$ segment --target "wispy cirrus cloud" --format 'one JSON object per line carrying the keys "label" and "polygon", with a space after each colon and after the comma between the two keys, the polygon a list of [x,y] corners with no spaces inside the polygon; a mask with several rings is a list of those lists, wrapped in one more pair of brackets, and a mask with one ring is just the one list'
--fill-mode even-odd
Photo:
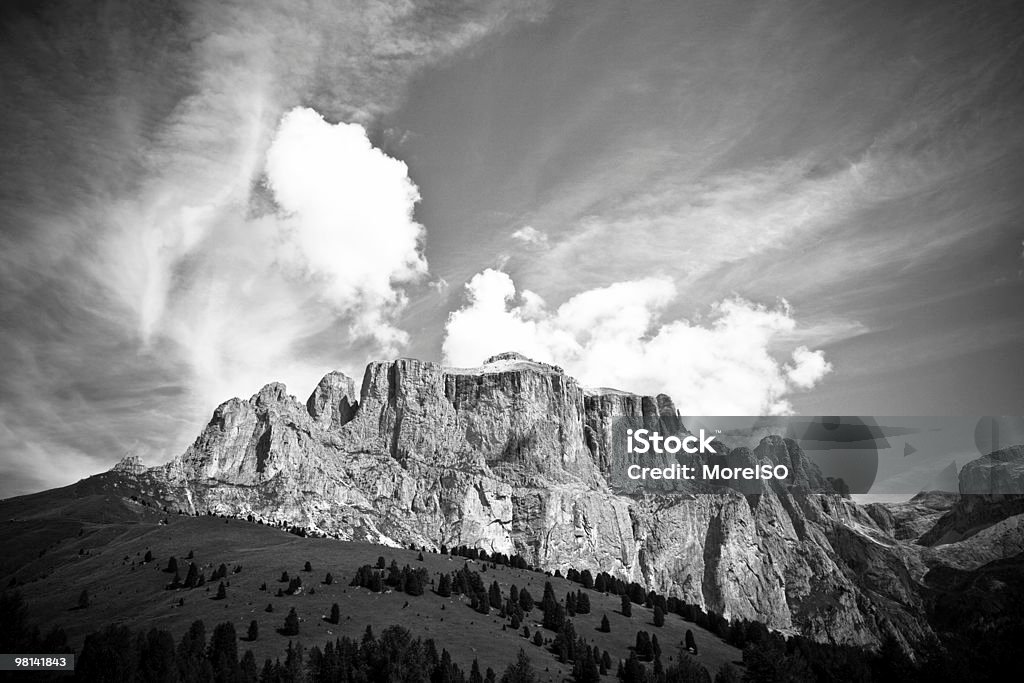
{"label": "wispy cirrus cloud", "polygon": [[[496,32],[543,15],[547,3],[484,2],[438,8],[426,3],[338,3],[307,5],[276,1],[136,5],[49,7],[8,18],[0,76],[12,87],[0,129],[4,157],[0,214],[5,224],[0,270],[4,293],[3,425],[18,448],[0,462],[7,494],[65,482],[79,473],[107,466],[131,448],[159,461],[182,450],[215,404],[279,378],[302,394],[329,368],[359,368],[366,358],[394,353],[407,338],[396,322],[406,300],[405,288],[426,280],[422,227],[411,217],[419,192],[405,167],[371,142],[377,119],[400,102],[410,77],[426,66],[442,62]],[[58,471],[23,466],[38,455],[69,464]]]}

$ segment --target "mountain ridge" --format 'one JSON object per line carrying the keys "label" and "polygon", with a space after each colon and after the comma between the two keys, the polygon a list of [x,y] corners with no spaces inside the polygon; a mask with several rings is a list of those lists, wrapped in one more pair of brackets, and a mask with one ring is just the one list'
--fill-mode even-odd
{"label": "mountain ridge", "polygon": [[618,490],[608,478],[616,456],[610,446],[612,420],[621,417],[655,418],[679,416],[671,397],[585,389],[560,368],[506,352],[475,368],[461,369],[406,358],[368,364],[356,396],[355,381],[342,373],[328,373],[303,405],[280,383],[270,383],[248,399],[231,399],[218,406],[206,428],[180,458],[140,473],[125,465],[120,473],[166,504],[194,515],[210,512],[304,527],[321,535],[393,545],[468,546],[522,556],[540,568],[604,571],[726,616],[760,620],[773,628],[829,641],[876,647],[889,636],[910,649],[932,638],[906,565],[909,553],[862,508],[836,494],[794,441],[766,436],[756,448],[720,449],[730,464],[783,463],[793,470],[787,482],[746,482],[743,486],[673,491]]}

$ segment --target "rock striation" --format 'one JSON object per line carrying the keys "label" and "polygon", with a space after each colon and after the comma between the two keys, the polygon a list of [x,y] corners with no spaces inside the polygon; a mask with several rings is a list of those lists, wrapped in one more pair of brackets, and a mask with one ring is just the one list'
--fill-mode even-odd
{"label": "rock striation", "polygon": [[303,405],[280,384],[270,384],[248,399],[232,399],[218,406],[207,426],[184,454],[162,467],[126,473],[162,492],[168,502],[192,513],[251,515],[267,522],[300,525],[334,537],[390,544],[467,545],[522,556],[539,568],[603,570],[730,617],[756,618],[772,627],[835,642],[877,646],[889,635],[910,648],[931,639],[914,584],[921,558],[893,534],[894,522],[877,510],[873,514],[835,493],[794,441],[771,435],[754,448],[722,449],[716,457],[730,464],[786,464],[792,472],[788,481],[759,481],[710,489],[622,490],[609,479],[618,457],[610,446],[612,420],[620,416],[676,417],[678,413],[670,397],[637,395],[610,389],[585,389],[560,369],[510,352],[495,356],[476,368],[451,368],[411,359],[371,363],[356,393],[354,380],[337,371],[324,377]]}

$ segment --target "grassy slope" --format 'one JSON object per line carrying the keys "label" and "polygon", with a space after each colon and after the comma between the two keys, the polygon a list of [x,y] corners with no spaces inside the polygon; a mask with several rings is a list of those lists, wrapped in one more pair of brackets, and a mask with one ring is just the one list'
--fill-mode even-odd
{"label": "grassy slope", "polygon": [[[359,638],[368,623],[377,631],[397,623],[449,650],[455,660],[468,669],[474,657],[500,672],[523,647],[546,677],[557,681],[569,675],[572,668],[502,625],[507,620],[475,613],[461,597],[442,598],[430,592],[414,598],[401,593],[377,594],[347,586],[357,566],[376,563],[378,556],[417,567],[416,552],[360,543],[301,538],[276,529],[236,520],[168,516],[109,494],[84,496],[73,501],[35,499],[30,507],[4,500],[0,509],[0,538],[12,552],[0,567],[5,585],[15,570],[34,620],[46,629],[56,624],[64,627],[74,645],[79,645],[87,633],[109,622],[120,621],[134,629],[163,628],[180,637],[192,621],[203,618],[208,628],[229,619],[243,638],[252,619],[259,621],[260,636],[255,643],[240,642],[240,650],[251,648],[259,661],[282,656],[289,638],[276,633],[289,609],[294,606],[301,619],[300,641],[309,648],[341,635]],[[573,618],[578,633],[610,654],[614,662],[627,656],[639,628],[658,635],[668,665],[688,628],[692,629],[701,648],[700,660],[713,674],[724,662],[740,660],[741,652],[675,615],[668,615],[664,628],[653,627],[651,610],[634,605],[630,619],[619,613],[619,598],[589,591],[592,613]],[[214,600],[216,581],[194,590],[164,590],[172,575],[162,572],[170,555],[177,556],[182,578],[189,564],[184,559],[191,549],[207,576],[220,564],[243,566],[242,573],[228,575],[227,600]],[[506,595],[511,584],[527,588],[538,602],[546,580],[551,580],[559,598],[581,586],[534,572],[500,567],[482,574],[486,585],[496,579]],[[461,567],[463,559],[424,552],[424,563],[432,577]],[[275,597],[282,571],[301,576],[307,592],[295,596]],[[335,626],[323,620],[335,601],[341,606],[342,622]],[[83,587],[89,590],[93,605],[83,610],[73,608]],[[613,631],[607,635],[597,631],[602,614],[607,614]],[[535,631],[541,615],[535,608],[524,623]],[[131,567],[133,561],[140,562],[148,549],[156,561]],[[333,586],[321,584],[328,570],[335,576]],[[300,571],[307,560],[314,566],[312,574]],[[480,563],[470,562],[471,568],[479,572]],[[275,612],[263,611],[269,602]],[[258,589],[266,581],[267,593]]]}

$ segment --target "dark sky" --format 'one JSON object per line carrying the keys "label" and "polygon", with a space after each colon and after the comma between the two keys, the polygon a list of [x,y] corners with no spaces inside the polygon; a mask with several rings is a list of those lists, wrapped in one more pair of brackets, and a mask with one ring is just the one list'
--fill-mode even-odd
{"label": "dark sky", "polygon": [[392,3],[297,4],[281,2],[4,3],[0,15],[0,496],[67,483],[136,452],[154,465],[184,451],[219,402],[280,379],[303,400],[321,376],[336,367],[359,377],[366,361],[403,355],[469,366],[509,347],[562,366],[587,384],[672,394],[687,414],[736,414],[1019,415],[1024,407],[1024,192],[1024,10],[1015,2],[443,2],[397,9]]}

